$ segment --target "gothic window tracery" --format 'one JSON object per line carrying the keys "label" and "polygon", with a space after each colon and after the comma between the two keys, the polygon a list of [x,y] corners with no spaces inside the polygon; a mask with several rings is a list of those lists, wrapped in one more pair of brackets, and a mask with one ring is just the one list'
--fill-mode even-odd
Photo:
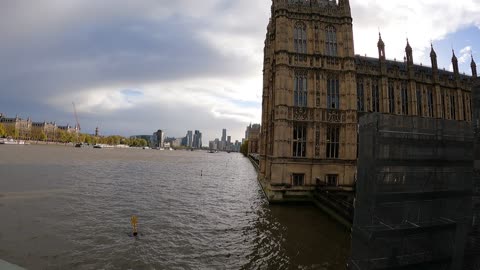
{"label": "gothic window tracery", "polygon": [[307,36],[306,25],[300,22],[295,25],[294,32],[294,48],[296,53],[302,54],[306,54],[307,52]]}
{"label": "gothic window tracery", "polygon": [[380,98],[379,83],[377,79],[374,79],[372,83],[372,111],[375,112],[380,112]]}
{"label": "gothic window tracery", "polygon": [[330,109],[339,109],[340,100],[339,90],[340,86],[339,84],[339,80],[337,76],[332,76],[327,79],[327,108]]}
{"label": "gothic window tracery", "polygon": [[327,26],[329,27],[326,27],[326,55],[331,56],[337,56],[337,35],[335,27],[331,26]]}
{"label": "gothic window tracery", "polygon": [[422,93],[421,87],[418,83],[417,85],[416,93],[417,99],[417,115],[419,116],[423,116],[423,112]]}
{"label": "gothic window tracery", "polygon": [[428,116],[430,117],[434,117],[434,104],[433,91],[430,87],[427,91],[427,104]]}
{"label": "gothic window tracery", "polygon": [[307,72],[298,71],[295,73],[294,86],[294,106],[297,107],[307,107],[307,96],[308,98],[307,91]]}
{"label": "gothic window tracery", "polygon": [[300,123],[295,123],[293,129],[293,157],[306,157],[306,136],[307,130],[305,125]]}
{"label": "gothic window tracery", "polygon": [[327,127],[327,131],[326,152],[326,157],[329,159],[338,159],[339,157],[340,136],[340,127],[337,125],[328,125]]}
{"label": "gothic window tracery", "polygon": [[389,109],[389,113],[394,114],[395,112],[395,97],[394,88],[394,84],[391,80],[388,85],[388,97]]}
{"label": "gothic window tracery", "polygon": [[364,92],[364,84],[363,79],[358,79],[357,82],[357,110],[363,112],[365,111]]}

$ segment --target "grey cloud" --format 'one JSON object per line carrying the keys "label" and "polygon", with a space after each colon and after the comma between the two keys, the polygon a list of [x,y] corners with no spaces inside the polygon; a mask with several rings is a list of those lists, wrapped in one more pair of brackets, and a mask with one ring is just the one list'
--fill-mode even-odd
{"label": "grey cloud", "polygon": [[[247,23],[237,22],[235,10],[240,4],[218,0],[195,1],[181,0],[177,1],[129,0],[120,2],[111,0],[101,1],[42,1],[8,0],[0,3],[0,37],[4,40],[0,44],[0,112],[32,117],[35,121],[54,120],[60,123],[73,123],[72,113],[63,109],[69,107],[70,101],[65,101],[66,105],[62,107],[50,106],[50,100],[70,93],[81,94],[82,90],[114,86],[120,87],[118,91],[140,85],[205,78],[226,78],[233,81],[244,78],[248,74],[261,74],[261,68],[255,59],[221,53],[198,35],[205,29],[226,32],[232,29],[244,36],[264,35],[264,24],[260,27],[251,19]],[[180,109],[151,104],[147,107],[82,115],[83,126],[91,129],[98,125],[103,126],[103,131],[125,135],[152,128],[157,129],[163,125],[177,135],[185,132],[176,129],[194,129],[193,124],[201,122],[205,129],[213,130],[227,127],[241,133],[244,124],[231,120],[214,119],[209,108],[194,107]],[[190,90],[208,89],[208,85],[203,85]],[[219,94],[205,90],[209,95]],[[229,95],[226,88],[223,95]]]}

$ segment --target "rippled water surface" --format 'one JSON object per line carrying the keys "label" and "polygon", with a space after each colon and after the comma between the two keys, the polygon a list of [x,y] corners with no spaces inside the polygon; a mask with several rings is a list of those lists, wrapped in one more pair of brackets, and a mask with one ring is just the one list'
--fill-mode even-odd
{"label": "rippled water surface", "polygon": [[[0,146],[0,259],[31,269],[344,269],[349,247],[349,233],[314,207],[307,206],[269,206],[256,181],[256,173],[249,161],[239,154],[122,149],[97,149],[31,145],[27,146]],[[131,215],[138,215],[140,236],[136,238],[129,237]]]}

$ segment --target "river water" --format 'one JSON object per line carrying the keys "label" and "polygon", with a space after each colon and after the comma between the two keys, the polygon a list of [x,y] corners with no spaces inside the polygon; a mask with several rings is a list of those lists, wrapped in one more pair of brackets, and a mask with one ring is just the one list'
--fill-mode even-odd
{"label": "river water", "polygon": [[[0,146],[0,258],[29,269],[344,269],[349,250],[349,232],[313,206],[280,206],[268,205],[256,180],[256,172],[248,160],[239,154],[128,149],[98,149],[55,146]],[[138,215],[140,236],[136,238],[129,237],[131,215]]]}

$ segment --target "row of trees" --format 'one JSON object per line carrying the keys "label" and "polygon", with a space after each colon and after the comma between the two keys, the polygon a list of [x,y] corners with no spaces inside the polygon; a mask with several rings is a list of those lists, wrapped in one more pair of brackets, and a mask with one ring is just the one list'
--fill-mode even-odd
{"label": "row of trees", "polygon": [[11,137],[15,139],[22,139],[27,140],[56,142],[67,143],[75,143],[98,144],[121,145],[126,145],[134,147],[144,147],[148,145],[147,141],[143,139],[131,139],[120,136],[97,137],[87,134],[76,134],[67,132],[63,130],[58,129],[52,134],[47,134],[41,129],[34,129],[28,134],[20,134],[18,130],[12,125],[5,126],[0,122],[0,138]]}
{"label": "row of trees", "polygon": [[240,148],[240,154],[241,152],[244,156],[248,156],[248,140],[245,140],[242,144]]}

